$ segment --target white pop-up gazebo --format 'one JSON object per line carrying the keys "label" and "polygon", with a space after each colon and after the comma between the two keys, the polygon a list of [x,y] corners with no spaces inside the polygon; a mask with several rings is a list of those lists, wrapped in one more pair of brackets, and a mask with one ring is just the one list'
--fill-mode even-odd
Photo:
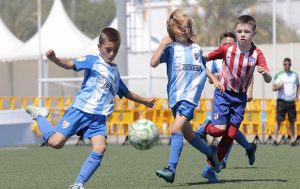
{"label": "white pop-up gazebo", "polygon": [[[58,57],[65,58],[75,58],[85,54],[81,49],[89,44],[90,44],[92,40],[86,36],[76,27],[68,16],[62,4],[61,0],[54,0],[54,2],[47,18],[36,34],[27,41],[23,46],[11,53],[6,54],[5,56],[1,57],[0,61],[16,64],[15,69],[17,79],[23,88],[25,81],[22,81],[18,75],[22,74],[27,80],[28,88],[35,88],[30,90],[25,88],[22,90],[18,89],[21,87],[16,86],[16,90],[23,95],[35,95],[32,90],[36,91],[36,80],[38,83],[38,96],[43,96],[42,84],[48,77],[48,65],[42,55],[49,49],[54,49]],[[27,72],[33,72],[30,76],[26,75]],[[54,74],[50,71],[53,76],[57,71],[55,69]],[[26,66],[20,65],[27,62]],[[39,1],[39,8],[41,5],[41,1]],[[22,71],[20,67],[24,67]],[[47,94],[47,90],[43,93]]]}

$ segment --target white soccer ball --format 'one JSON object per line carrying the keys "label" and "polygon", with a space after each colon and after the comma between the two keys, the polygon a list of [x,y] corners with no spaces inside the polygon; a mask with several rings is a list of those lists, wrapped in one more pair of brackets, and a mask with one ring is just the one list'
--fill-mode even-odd
{"label": "white soccer ball", "polygon": [[278,87],[280,87],[284,84],[283,83],[280,79],[275,79],[273,82],[274,85]]}
{"label": "white soccer ball", "polygon": [[146,119],[141,119],[134,122],[129,126],[128,135],[129,140],[132,146],[139,150],[146,150],[151,148],[157,143],[159,136],[159,131],[155,124],[151,121]]}

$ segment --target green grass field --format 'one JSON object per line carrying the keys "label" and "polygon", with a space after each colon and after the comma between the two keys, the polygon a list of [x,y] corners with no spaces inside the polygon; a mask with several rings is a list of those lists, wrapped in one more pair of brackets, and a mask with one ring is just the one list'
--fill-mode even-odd
{"label": "green grass field", "polygon": [[[243,149],[239,146],[235,145],[231,154],[227,168],[220,173],[219,177],[222,183],[214,184],[208,184],[204,178],[200,177],[200,173],[205,163],[205,156],[199,153],[188,144],[185,144],[177,171],[175,182],[171,184],[166,183],[155,175],[155,170],[165,166],[168,158],[169,145],[159,145],[148,151],[138,151],[131,146],[109,145],[101,166],[86,185],[85,189],[144,189],[151,188],[155,189],[160,188],[202,188],[200,189],[213,188],[231,189],[236,188],[283,188],[287,189],[300,188],[300,147],[291,147],[287,145],[276,147],[269,145],[259,145],[254,166],[248,166],[248,160]],[[12,149],[4,148],[0,149],[0,188],[3,189],[66,189],[74,180],[82,164],[90,150],[90,146],[67,146],[60,150],[56,150],[46,147],[31,146],[29,147]]]}

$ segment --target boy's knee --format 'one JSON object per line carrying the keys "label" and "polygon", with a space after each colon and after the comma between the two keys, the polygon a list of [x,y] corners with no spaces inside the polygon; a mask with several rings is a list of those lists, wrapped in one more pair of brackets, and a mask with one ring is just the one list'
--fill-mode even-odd
{"label": "boy's knee", "polygon": [[55,134],[51,136],[48,140],[48,145],[56,149],[60,149],[64,146],[66,139],[63,135],[59,134]]}
{"label": "boy's knee", "polygon": [[237,135],[238,129],[232,125],[230,125],[228,131],[228,136],[233,139],[235,139],[236,135]]}
{"label": "boy's knee", "polygon": [[103,154],[104,154],[104,153],[106,150],[106,144],[98,144],[93,146],[93,151]]}
{"label": "boy's knee", "polygon": [[54,148],[57,149],[61,149],[64,145],[64,141],[60,141],[50,140],[49,138],[48,142],[48,146],[49,145]]}

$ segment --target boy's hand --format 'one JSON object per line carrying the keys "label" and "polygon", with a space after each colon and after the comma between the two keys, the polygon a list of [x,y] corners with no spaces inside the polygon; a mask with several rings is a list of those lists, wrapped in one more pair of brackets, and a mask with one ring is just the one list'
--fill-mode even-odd
{"label": "boy's hand", "polygon": [[266,83],[270,83],[272,81],[272,77],[267,70],[266,71],[263,67],[259,66],[255,66],[257,67],[257,71],[263,76],[264,80]]}
{"label": "boy's hand", "polygon": [[268,72],[264,69],[264,68],[260,66],[255,66],[257,67],[257,71],[261,74],[264,75],[266,73]]}
{"label": "boy's hand", "polygon": [[213,81],[214,86],[218,89],[219,89],[222,94],[225,90],[225,87],[217,80],[214,78]]}
{"label": "boy's hand", "polygon": [[155,102],[155,98],[149,98],[147,99],[146,100],[146,101],[144,105],[150,108],[154,108],[156,104]]}
{"label": "boy's hand", "polygon": [[52,60],[56,59],[56,55],[54,51],[51,49],[49,49],[46,53],[47,58],[52,61]]}
{"label": "boy's hand", "polygon": [[166,38],[165,36],[161,42],[162,45],[166,46],[172,43],[174,41],[168,36],[166,36]]}

